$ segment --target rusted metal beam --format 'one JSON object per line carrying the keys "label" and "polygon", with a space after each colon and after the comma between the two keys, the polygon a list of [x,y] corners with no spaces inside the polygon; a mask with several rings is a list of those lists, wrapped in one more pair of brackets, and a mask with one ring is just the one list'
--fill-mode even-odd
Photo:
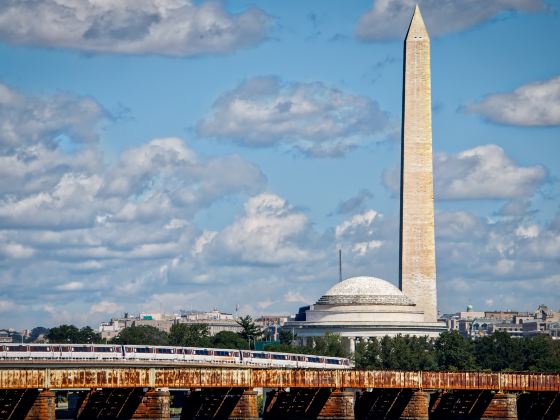
{"label": "rusted metal beam", "polygon": [[31,368],[0,368],[0,389],[72,389],[95,388],[132,388],[139,387],[162,388],[252,388],[256,387],[275,388],[295,387],[300,388],[390,388],[460,390],[533,391],[553,391],[560,392],[560,374],[458,372],[413,372],[391,371],[337,370],[273,369],[191,367],[187,368],[171,367],[91,367]]}

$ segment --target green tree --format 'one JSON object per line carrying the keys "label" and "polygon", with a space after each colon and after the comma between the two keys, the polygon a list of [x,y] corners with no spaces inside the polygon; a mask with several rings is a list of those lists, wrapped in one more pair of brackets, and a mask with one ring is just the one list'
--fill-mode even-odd
{"label": "green tree", "polygon": [[548,339],[549,353],[546,358],[541,359],[537,364],[537,369],[544,371],[556,372],[560,372],[560,340],[556,340]]}
{"label": "green tree", "polygon": [[524,364],[524,358],[522,348],[523,344],[521,339],[512,338],[505,332],[495,332],[494,335],[482,337],[476,340],[474,344],[474,354],[477,362],[482,369],[489,369],[493,371],[500,371],[505,369],[512,370],[523,370]]}
{"label": "green tree", "polygon": [[46,335],[47,340],[51,343],[97,343],[101,342],[101,338],[100,334],[96,333],[91,327],[87,326],[80,329],[73,325],[64,324],[57,327],[51,328]]}
{"label": "green tree", "polygon": [[388,336],[384,336],[380,341],[380,355],[381,367],[384,369],[400,369],[400,363],[399,359],[401,354],[397,354],[397,350],[394,345],[396,344],[392,338]]}
{"label": "green tree", "polygon": [[446,370],[457,371],[455,370],[466,371],[475,370],[477,367],[475,358],[473,352],[473,342],[462,336],[455,330],[450,332],[444,332],[436,339],[434,344],[436,361],[439,369]]}
{"label": "green tree", "polygon": [[29,340],[31,342],[35,342],[41,335],[45,336],[48,334],[49,330],[50,329],[40,326],[39,327],[35,327],[31,330]]}
{"label": "green tree", "polygon": [[140,326],[134,326],[128,327],[122,330],[117,337],[113,338],[110,342],[117,344],[144,345],[168,345],[168,334],[164,331],[158,329],[152,326],[144,325]]}
{"label": "green tree", "polygon": [[437,368],[436,358],[433,341],[424,336],[420,336],[398,335],[394,337],[385,336],[380,340],[373,338],[365,342],[359,343],[356,347],[356,351],[354,355],[356,366],[360,368],[375,369],[408,370],[433,370]]}
{"label": "green tree", "polygon": [[173,324],[170,330],[169,337],[169,343],[176,346],[195,347],[207,347],[209,344],[210,331],[207,324],[199,323],[188,324],[184,323]]}
{"label": "green tree", "polygon": [[556,372],[560,372],[560,342],[554,340],[550,337],[542,335],[539,335],[523,340],[523,347],[524,363],[523,370],[539,371]]}
{"label": "green tree", "polygon": [[79,343],[101,343],[102,341],[101,334],[94,331],[91,327],[87,326],[80,329],[78,335]]}
{"label": "green tree", "polygon": [[210,346],[214,348],[239,349],[250,349],[247,341],[241,338],[239,334],[229,331],[219,331],[215,336],[211,337],[210,342]]}
{"label": "green tree", "polygon": [[285,344],[292,344],[297,338],[297,334],[294,333],[293,330],[289,329],[281,329],[279,333],[279,339],[280,343]]}
{"label": "green tree", "polygon": [[251,348],[254,348],[254,342],[263,335],[263,331],[257,326],[250,315],[244,317],[240,317],[236,322],[240,325],[242,329],[239,333],[240,337],[248,342],[252,341],[252,345]]}
{"label": "green tree", "polygon": [[80,343],[79,330],[76,326],[72,325],[63,324],[61,325],[50,329],[46,336],[47,340],[51,343]]}
{"label": "green tree", "polygon": [[374,370],[382,368],[381,351],[381,347],[380,343],[377,338],[373,338],[367,341],[361,341],[357,343],[354,355],[355,364],[357,368],[364,369],[372,369]]}
{"label": "green tree", "polygon": [[339,357],[349,357],[348,345],[339,334],[327,333],[321,337],[317,337],[313,339],[314,345],[306,352],[319,355]]}

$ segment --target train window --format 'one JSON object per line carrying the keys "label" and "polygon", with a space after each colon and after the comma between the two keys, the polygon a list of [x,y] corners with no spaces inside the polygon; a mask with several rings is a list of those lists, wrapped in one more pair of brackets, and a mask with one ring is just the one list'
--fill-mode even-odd
{"label": "train window", "polygon": [[192,352],[196,355],[208,355],[211,353],[206,349],[196,349]]}
{"label": "train window", "polygon": [[266,358],[266,355],[263,353],[253,353],[253,357],[256,358]]}
{"label": "train window", "polygon": [[156,353],[163,354],[173,354],[174,352],[172,348],[156,348]]}
{"label": "train window", "polygon": [[6,351],[21,352],[26,352],[27,350],[27,346],[17,345],[18,346],[7,345],[6,347]]}
{"label": "train window", "polygon": [[247,352],[242,352],[242,356],[247,358],[251,357],[251,353]]}
{"label": "train window", "polygon": [[217,356],[229,356],[231,355],[230,352],[226,351],[214,351],[214,354]]}
{"label": "train window", "polygon": [[135,350],[131,347],[125,347],[125,351],[129,353],[133,352]]}
{"label": "train window", "polygon": [[339,364],[338,360],[334,359],[326,359],[326,363],[329,364]]}
{"label": "train window", "polygon": [[30,346],[30,351],[33,352],[48,352],[50,351],[50,347],[46,346]]}
{"label": "train window", "polygon": [[71,351],[71,348],[68,346],[61,346],[60,349],[61,352],[67,352]]}
{"label": "train window", "polygon": [[184,349],[184,354],[191,355],[189,354],[193,354],[192,350],[190,349]]}
{"label": "train window", "polygon": [[137,347],[136,349],[135,347],[135,352],[138,353],[151,353],[151,348],[149,347]]}
{"label": "train window", "polygon": [[73,350],[75,352],[91,352],[91,347],[83,346],[79,347],[74,347]]}
{"label": "train window", "polygon": [[286,360],[287,356],[285,355],[277,354],[273,354],[272,357],[275,360]]}
{"label": "train window", "polygon": [[292,355],[290,357],[289,355],[289,360],[294,361],[298,360],[297,359],[297,357]]}
{"label": "train window", "polygon": [[102,347],[96,346],[95,348],[94,346],[94,351],[97,352],[112,352],[113,350],[113,348],[111,347]]}

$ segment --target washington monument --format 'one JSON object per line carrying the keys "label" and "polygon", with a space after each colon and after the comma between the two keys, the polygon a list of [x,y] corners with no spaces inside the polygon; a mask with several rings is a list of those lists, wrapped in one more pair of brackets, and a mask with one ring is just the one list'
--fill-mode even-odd
{"label": "washington monument", "polygon": [[356,340],[368,340],[375,337],[406,335],[436,337],[447,329],[445,323],[437,322],[433,187],[431,117],[430,52],[430,41],[418,7],[416,7],[404,44],[404,58],[401,193],[400,264],[400,290],[393,284],[380,278],[368,276],[358,276],[340,280],[322,295],[316,303],[301,308],[293,321],[287,323],[286,328],[297,328],[299,339],[308,340],[329,333],[339,334],[348,340],[350,353],[355,351]]}
{"label": "washington monument", "polygon": [[431,105],[430,40],[418,6],[416,6],[404,43],[403,109],[402,122],[401,175],[400,261],[400,289],[415,302],[418,308],[424,311],[425,322],[435,322],[437,318],[437,302],[434,223]]}

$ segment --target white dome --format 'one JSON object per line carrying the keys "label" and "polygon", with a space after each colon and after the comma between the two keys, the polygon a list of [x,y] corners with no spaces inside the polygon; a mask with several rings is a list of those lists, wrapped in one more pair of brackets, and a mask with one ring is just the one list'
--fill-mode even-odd
{"label": "white dome", "polygon": [[350,278],[338,283],[327,291],[319,300],[316,304],[378,304],[387,305],[391,304],[396,305],[415,305],[410,299],[404,295],[402,291],[392,284],[379,278],[364,276]]}

